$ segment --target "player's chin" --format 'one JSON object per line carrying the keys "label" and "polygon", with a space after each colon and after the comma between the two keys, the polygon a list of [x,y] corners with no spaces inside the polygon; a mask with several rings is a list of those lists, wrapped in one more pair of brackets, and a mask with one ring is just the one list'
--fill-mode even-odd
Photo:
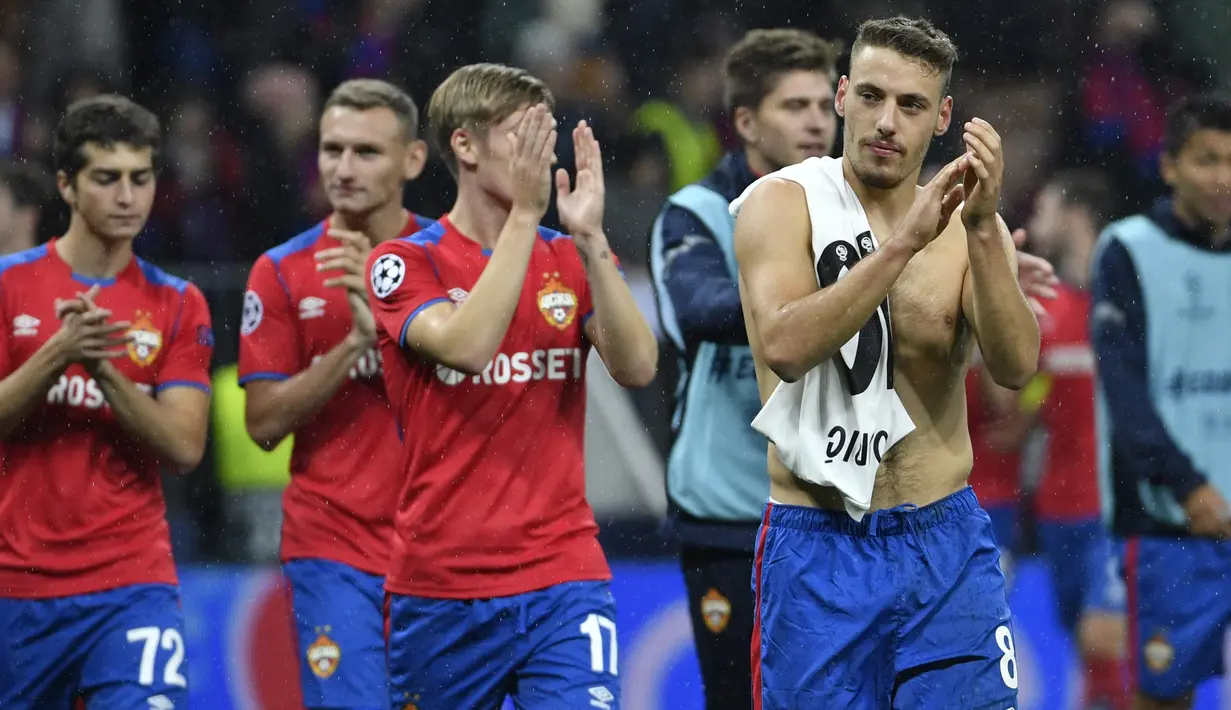
{"label": "player's chin", "polygon": [[108,241],[114,241],[118,242],[134,240],[140,233],[145,225],[145,221],[139,222],[130,222],[108,223],[92,229],[93,232]]}

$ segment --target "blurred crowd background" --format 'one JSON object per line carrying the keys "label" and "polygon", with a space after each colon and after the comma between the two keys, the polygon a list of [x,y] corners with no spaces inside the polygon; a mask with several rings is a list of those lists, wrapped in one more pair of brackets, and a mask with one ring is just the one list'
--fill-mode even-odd
{"label": "blurred crowd background", "polygon": [[[1122,201],[1114,216],[1143,209],[1162,190],[1156,175],[1167,104],[1186,91],[1231,86],[1230,6],[1223,0],[1038,0],[1032,3],[994,3],[983,0],[779,0],[756,3],[724,0],[248,0],[242,3],[147,0],[0,0],[0,251],[13,252],[61,232],[68,216],[55,191],[48,153],[56,119],[70,101],[104,91],[121,91],[154,110],[164,122],[165,160],[153,218],[137,243],[138,253],[201,285],[214,309],[219,373],[234,361],[241,299],[248,267],[262,252],[318,221],[329,210],[316,173],[316,125],[321,103],[332,87],[349,77],[382,77],[405,87],[424,109],[433,88],[457,66],[481,60],[522,65],[545,80],[556,94],[562,123],[591,122],[603,146],[608,177],[607,230],[651,317],[655,314],[645,275],[648,229],[668,193],[705,175],[736,139],[722,108],[722,56],[745,29],[790,25],[849,42],[861,20],[894,14],[926,16],[952,35],[962,53],[952,82],[956,119],[983,116],[1004,136],[1007,168],[1003,212],[1012,227],[1025,223],[1038,187],[1059,168],[1078,165],[1102,168]],[[278,461],[240,457],[237,471],[226,471],[217,447],[197,471],[167,487],[180,562],[275,559],[278,509],[276,486],[252,472]],[[612,556],[668,552],[655,530],[662,494],[640,464],[632,494],[592,493]],[[667,348],[658,384],[626,397],[634,418],[609,417],[606,432],[659,463],[668,443],[672,357]],[[451,205],[454,187],[442,163],[437,160],[407,189],[406,206],[434,217]],[[242,409],[228,409],[231,393],[221,390],[213,434],[218,443],[242,437]],[[927,161],[937,165],[956,156],[960,131],[936,141]],[[570,166],[569,146],[561,142],[560,160]]]}

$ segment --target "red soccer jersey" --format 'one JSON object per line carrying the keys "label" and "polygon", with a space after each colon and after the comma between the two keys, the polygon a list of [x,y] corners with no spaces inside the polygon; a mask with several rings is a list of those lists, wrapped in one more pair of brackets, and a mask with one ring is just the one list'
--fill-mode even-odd
{"label": "red soccer jersey", "polygon": [[479,598],[519,594],[565,582],[610,579],[610,571],[597,539],[597,526],[585,496],[584,457],[586,340],[583,326],[591,312],[589,286],[577,251],[569,237],[541,228],[534,247],[519,304],[497,354],[480,375],[468,376],[427,361],[401,345],[408,323],[427,306],[449,300],[462,303],[488,263],[488,252],[456,231],[447,218],[413,237],[381,244],[369,258],[369,293],[376,315],[389,395],[404,433],[403,464],[406,474],[400,495],[387,588],[394,593],[437,598]]}
{"label": "red soccer jersey", "polygon": [[[122,431],[100,388],[82,366],[71,365],[12,434],[0,444],[0,597],[37,598],[77,595],[141,583],[177,583],[156,453]],[[0,376],[8,377],[60,329],[53,302],[58,298],[69,299],[96,283],[102,287],[95,303],[113,312],[112,319],[132,322],[127,356],[112,360],[113,366],[142,389],[152,392],[183,385],[209,391],[213,337],[207,304],[199,289],[136,258],[114,279],[91,280],[76,276],[56,252],[54,239],[46,245],[0,259]]]}
{"label": "red soccer jersey", "polygon": [[1020,501],[1021,461],[1020,453],[1016,450],[1007,452],[998,450],[988,443],[988,429],[991,424],[991,414],[982,394],[980,382],[980,370],[973,366],[967,375],[966,386],[969,428],[973,452],[973,467],[969,481],[983,507],[988,508],[1016,505]]}
{"label": "red soccer jersey", "polygon": [[[396,501],[392,492],[400,486],[400,452],[394,418],[385,395],[378,349],[365,354],[330,401],[295,434],[291,465],[291,480],[283,495],[282,560],[312,558],[339,561],[371,574],[385,575],[388,565],[388,547]],[[242,386],[255,380],[284,380],[306,369],[344,340],[351,328],[352,318],[344,289],[324,287],[327,276],[318,271],[315,253],[341,244],[328,234],[328,219],[262,255],[253,266],[244,300],[239,362],[239,381]],[[431,221],[412,215],[402,235],[412,234]]]}
{"label": "red soccer jersey", "polygon": [[1041,342],[1039,376],[1048,378],[1049,388],[1039,416],[1048,433],[1047,450],[1035,502],[1036,512],[1040,519],[1055,521],[1075,521],[1096,518],[1100,515],[1100,502],[1096,472],[1096,453],[1094,399],[1094,357],[1088,337],[1089,297],[1076,287],[1061,284],[1058,288],[1058,297],[1046,304],[1047,314],[1040,322]]}

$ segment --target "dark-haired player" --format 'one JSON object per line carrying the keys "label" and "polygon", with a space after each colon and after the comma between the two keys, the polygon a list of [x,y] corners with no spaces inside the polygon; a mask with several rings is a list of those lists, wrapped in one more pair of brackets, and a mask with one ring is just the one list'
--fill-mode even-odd
{"label": "dark-haired player", "polygon": [[72,210],[68,231],[45,245],[0,259],[0,540],[0,624],[7,636],[0,654],[0,708],[68,708],[77,696],[90,708],[170,708],[187,706],[187,667],[179,592],[159,474],[163,467],[184,473],[198,464],[205,446],[213,337],[206,303],[199,289],[133,256],[132,242],[145,223],[154,199],[160,128],[156,116],[125,98],[105,95],[71,105],[55,132],[58,190]]}

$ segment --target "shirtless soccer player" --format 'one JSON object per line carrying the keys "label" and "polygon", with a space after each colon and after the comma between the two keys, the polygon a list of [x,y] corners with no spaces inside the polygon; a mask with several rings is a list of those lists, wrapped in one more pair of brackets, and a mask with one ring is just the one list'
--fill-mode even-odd
{"label": "shirtless soccer player", "polygon": [[[754,697],[762,708],[927,708],[1004,710],[1016,706],[1017,670],[1004,582],[989,518],[966,483],[972,461],[963,382],[976,340],[991,378],[1003,386],[1020,389],[1035,372],[1039,348],[1038,324],[1017,283],[1013,240],[996,211],[1003,168],[999,137],[988,123],[977,118],[962,126],[965,152],[921,189],[916,184],[930,139],[950,128],[952,100],[945,92],[957,51],[947,36],[926,21],[899,18],[864,22],[852,48],[850,75],[840,78],[835,101],[845,121],[841,171],[880,246],[858,234],[863,250],[838,249],[852,258],[841,271],[821,268],[810,248],[814,230],[827,228],[826,216],[810,214],[803,186],[807,171],[829,170],[828,159],[813,159],[757,182],[739,207],[735,238],[744,308],[762,396],[825,366],[849,375],[838,349],[874,319],[874,332],[889,351],[890,381],[915,428],[880,457],[868,513],[856,523],[837,489],[809,484],[782,464],[775,449],[770,457],[771,496],[759,534],[754,581],[758,607],[753,653]],[[812,435],[824,442],[834,411],[823,406],[821,428]],[[848,376],[845,399],[886,396],[869,388],[852,395]]]}

